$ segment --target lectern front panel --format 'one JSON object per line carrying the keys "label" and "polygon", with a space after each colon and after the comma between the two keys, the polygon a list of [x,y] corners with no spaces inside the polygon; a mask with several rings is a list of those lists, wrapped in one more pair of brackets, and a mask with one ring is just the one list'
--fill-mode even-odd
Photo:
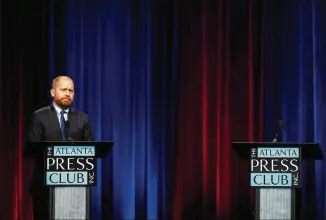
{"label": "lectern front panel", "polygon": [[58,219],[81,220],[88,220],[87,200],[88,196],[87,193],[88,191],[86,187],[58,187],[54,188],[53,199],[54,212],[53,215],[54,215],[53,219],[57,220]]}
{"label": "lectern front panel", "polygon": [[49,190],[49,195],[47,199],[49,204],[49,220],[90,220],[90,187],[97,187],[97,158],[105,158],[109,153],[114,143],[113,141],[105,142],[83,141],[67,141],[63,142],[59,141],[46,141],[44,142],[27,142],[24,151],[24,158],[33,158],[37,161],[44,160],[44,184]]}
{"label": "lectern front panel", "polygon": [[51,187],[50,190],[50,220],[90,220],[90,209],[89,205],[90,193],[90,187],[61,187],[55,188]]}
{"label": "lectern front panel", "polygon": [[291,147],[278,145],[280,146],[260,146],[251,148],[250,175],[250,183],[252,187],[257,187],[258,194],[257,199],[258,204],[257,209],[256,219],[263,220],[294,220],[295,218],[294,213],[292,209],[294,201],[292,201],[292,188],[301,188],[301,150],[299,146],[293,146]]}
{"label": "lectern front panel", "polygon": [[292,194],[291,196],[292,189],[276,189],[270,188],[272,189],[256,189],[259,190],[259,203],[260,201],[259,208],[259,219],[262,220],[288,220],[293,219],[293,217],[291,211],[292,204],[291,202]]}

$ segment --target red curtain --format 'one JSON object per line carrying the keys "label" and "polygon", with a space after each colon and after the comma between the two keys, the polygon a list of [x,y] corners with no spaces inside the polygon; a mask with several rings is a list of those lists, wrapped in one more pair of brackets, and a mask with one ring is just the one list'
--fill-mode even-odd
{"label": "red curtain", "polygon": [[2,26],[3,48],[3,61],[1,66],[0,79],[0,171],[1,175],[0,192],[0,220],[32,220],[32,209],[31,198],[28,191],[29,183],[32,173],[32,161],[22,159],[25,131],[29,117],[33,111],[48,102],[48,94],[43,92],[48,90],[49,82],[47,74],[48,70],[48,29],[46,25],[47,17],[48,1],[41,0],[33,1],[13,0],[11,1],[4,1],[3,9],[4,25]]}
{"label": "red curtain", "polygon": [[27,220],[31,219],[32,213],[32,208],[28,191],[28,181],[31,176],[31,169],[32,164],[28,161],[23,161],[24,129],[24,117],[23,113],[24,107],[23,99],[22,76],[22,72],[21,53],[14,51],[17,55],[17,65],[14,67],[19,75],[9,75],[4,77],[5,80],[1,82],[1,87],[5,93],[2,97],[1,104],[3,106],[1,110],[1,124],[0,153],[2,156],[0,165],[1,179],[2,179],[0,195],[1,196],[0,203],[1,212],[0,213],[0,219],[4,219]]}
{"label": "red curtain", "polygon": [[253,192],[249,185],[248,171],[249,167],[246,161],[239,160],[232,146],[232,141],[262,141],[263,131],[262,119],[263,115],[261,60],[260,32],[258,19],[261,15],[260,6],[255,5],[250,1],[220,1],[189,1],[186,7],[180,8],[181,18],[181,51],[181,75],[179,91],[178,122],[176,172],[173,205],[173,219],[239,219],[251,216],[254,210],[253,201]]}

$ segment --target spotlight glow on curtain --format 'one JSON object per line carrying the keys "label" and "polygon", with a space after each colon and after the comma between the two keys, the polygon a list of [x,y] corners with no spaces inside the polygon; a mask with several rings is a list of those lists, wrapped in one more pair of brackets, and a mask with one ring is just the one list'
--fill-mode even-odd
{"label": "spotlight glow on curtain", "polygon": [[166,177],[170,174],[165,153],[171,148],[173,140],[167,132],[174,134],[174,115],[173,111],[174,95],[169,92],[174,90],[174,81],[168,80],[175,78],[176,52],[176,42],[167,45],[167,41],[176,37],[168,34],[167,29],[174,26],[176,22],[167,20],[169,4],[152,1],[67,1],[67,74],[75,80],[75,88],[76,98],[75,107],[89,113],[97,141],[114,140],[115,144],[110,157],[99,162],[99,184],[92,192],[92,214],[94,219],[106,218],[123,219],[155,219],[165,217],[167,201]]}

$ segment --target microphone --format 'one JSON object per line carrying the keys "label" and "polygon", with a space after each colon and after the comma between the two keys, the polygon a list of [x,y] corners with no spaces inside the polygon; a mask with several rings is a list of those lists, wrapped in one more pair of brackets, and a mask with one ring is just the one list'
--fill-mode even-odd
{"label": "microphone", "polygon": [[68,130],[70,127],[70,123],[67,119],[65,122],[65,134],[67,141],[75,141],[70,137],[68,135]]}
{"label": "microphone", "polygon": [[283,135],[282,136],[284,127],[284,122],[285,121],[281,120],[279,122],[279,130],[275,135],[274,139],[271,141],[275,143],[278,142],[282,141]]}
{"label": "microphone", "polygon": [[280,129],[283,130],[284,128],[284,121],[282,120],[280,120],[279,125]]}

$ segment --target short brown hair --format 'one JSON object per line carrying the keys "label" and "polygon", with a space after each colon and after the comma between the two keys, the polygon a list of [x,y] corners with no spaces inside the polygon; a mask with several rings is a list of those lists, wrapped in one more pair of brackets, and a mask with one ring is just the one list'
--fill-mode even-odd
{"label": "short brown hair", "polygon": [[57,76],[57,77],[53,79],[52,86],[53,90],[55,88],[58,82],[61,78],[67,78],[73,81],[69,76]]}

